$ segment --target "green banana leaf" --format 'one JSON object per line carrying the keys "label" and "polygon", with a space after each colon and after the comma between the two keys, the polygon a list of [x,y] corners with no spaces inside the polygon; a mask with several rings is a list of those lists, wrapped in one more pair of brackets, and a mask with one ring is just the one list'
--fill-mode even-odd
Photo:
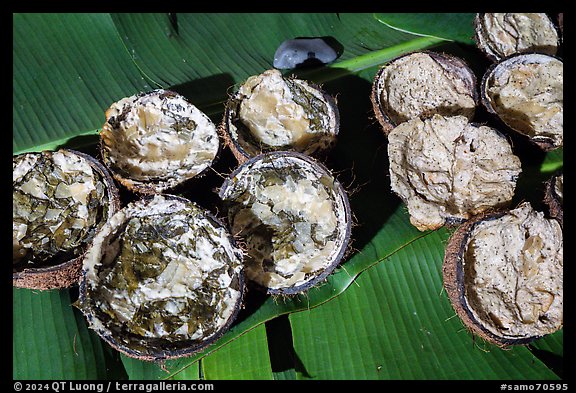
{"label": "green banana leaf", "polygon": [[[424,36],[444,38],[449,37],[455,41],[468,44],[474,44],[473,31],[470,26],[471,26],[474,14],[459,13],[455,13],[439,15],[423,14],[413,13],[415,14],[403,13],[398,14],[392,13],[379,13],[375,15],[378,20],[390,27],[402,31],[407,31],[411,33]],[[426,19],[426,23],[421,22]]]}
{"label": "green banana leaf", "polygon": [[[349,191],[355,222],[350,252],[338,269],[322,284],[302,295],[291,297],[271,297],[250,289],[237,321],[222,338],[199,354],[158,364],[143,362],[118,354],[89,329],[80,312],[70,305],[77,298],[77,289],[43,292],[13,289],[13,379],[391,379],[556,379],[562,377],[563,331],[558,332],[527,346],[504,350],[475,338],[462,327],[442,289],[441,266],[448,230],[420,232],[410,225],[405,206],[390,191],[385,139],[371,111],[369,97],[372,80],[380,64],[412,50],[439,50],[465,58],[480,78],[488,63],[471,44],[473,14],[307,14],[17,14],[13,15],[13,154],[62,147],[76,148],[94,154],[106,108],[121,97],[156,88],[168,88],[179,92],[219,123],[228,94],[246,78],[271,67],[275,49],[285,38],[330,36],[343,47],[338,60],[327,66],[286,72],[318,82],[337,98],[342,122],[338,143],[326,162]],[[542,183],[563,166],[562,150],[544,154],[518,137],[511,136],[523,165],[514,204],[526,199],[541,207]],[[221,185],[221,178],[214,172],[183,195],[213,210],[218,203],[213,189]],[[227,150],[214,168],[217,173],[229,173],[236,164]],[[479,110],[478,121],[494,121]]]}

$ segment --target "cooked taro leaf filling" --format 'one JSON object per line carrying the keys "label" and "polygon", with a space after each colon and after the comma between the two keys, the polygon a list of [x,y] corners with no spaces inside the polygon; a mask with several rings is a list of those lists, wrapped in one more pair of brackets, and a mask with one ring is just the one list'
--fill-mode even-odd
{"label": "cooked taro leaf filling", "polygon": [[89,295],[101,321],[128,346],[135,349],[157,345],[163,349],[176,349],[202,342],[219,331],[232,315],[240,297],[238,277],[241,266],[240,252],[230,242],[228,233],[208,216],[200,216],[195,208],[187,208],[170,214],[159,212],[134,215],[121,225],[110,240],[97,273],[99,283]]}
{"label": "cooked taro leaf filling", "polygon": [[245,242],[248,254],[245,258],[247,277],[265,287],[274,289],[295,287],[306,284],[328,268],[343,245],[342,237],[346,219],[343,204],[337,193],[334,178],[327,174],[316,174],[298,165],[288,165],[259,168],[234,181],[233,190],[224,196],[229,205],[228,215],[232,226],[232,232]]}
{"label": "cooked taro leaf filling", "polygon": [[18,270],[29,267],[42,267],[58,265],[79,256],[94,236],[96,231],[103,223],[103,218],[108,216],[109,198],[106,186],[101,175],[92,168],[86,159],[67,150],[51,153],[31,153],[18,156],[13,159],[13,258],[14,268]]}
{"label": "cooked taro leaf filling", "polygon": [[172,187],[180,181],[198,175],[214,161],[219,148],[219,142],[215,126],[207,116],[177,93],[163,90],[155,90],[148,93],[126,97],[111,105],[106,114],[107,120],[101,132],[104,162],[115,172],[126,178],[141,182],[166,182],[163,188]]}

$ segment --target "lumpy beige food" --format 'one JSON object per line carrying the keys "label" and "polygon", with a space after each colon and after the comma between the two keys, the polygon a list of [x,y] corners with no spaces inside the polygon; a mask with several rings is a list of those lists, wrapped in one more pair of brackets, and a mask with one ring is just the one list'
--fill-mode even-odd
{"label": "lumpy beige food", "polygon": [[239,100],[233,109],[234,117],[229,124],[231,135],[242,147],[246,152],[252,156],[264,151],[279,150],[294,150],[309,154],[313,153],[318,150],[326,149],[334,140],[338,130],[336,109],[334,105],[330,104],[322,91],[303,80],[283,77],[279,70],[267,70],[261,74],[249,77],[240,88],[235,99]]}
{"label": "lumpy beige food", "polygon": [[465,292],[465,301],[476,319],[488,330],[497,336],[512,339],[539,336],[551,333],[561,328],[563,324],[563,240],[562,229],[556,220],[544,218],[543,213],[535,211],[529,203],[524,203],[500,218],[482,221],[473,228],[464,252]]}
{"label": "lumpy beige food", "polygon": [[526,55],[525,57],[507,60],[498,66],[487,81],[485,88],[493,108],[504,122],[512,128],[536,140],[550,140],[555,147],[563,146],[563,61],[544,55]]}
{"label": "lumpy beige food", "polygon": [[435,114],[432,118],[424,120],[416,119],[403,123],[392,130],[389,136],[388,152],[390,163],[390,177],[392,190],[398,194],[406,204],[410,215],[410,222],[420,230],[437,229],[446,223],[462,221],[488,209],[508,204],[514,195],[517,178],[521,171],[521,164],[519,158],[513,154],[511,147],[506,138],[490,127],[472,125],[464,116],[445,117]]}
{"label": "lumpy beige food", "polygon": [[553,55],[556,54],[558,42],[558,35],[549,18],[544,13],[486,13],[479,19],[480,27],[480,34],[477,35],[478,43],[486,52],[495,58],[499,59],[517,53],[531,52],[531,51]]}
{"label": "lumpy beige food", "polygon": [[249,78],[240,89],[240,93],[246,97],[241,103],[239,114],[240,118],[248,127],[258,141],[271,146],[279,146],[296,144],[308,138],[313,132],[310,128],[310,120],[304,108],[294,101],[292,93],[279,71],[268,71],[263,74]]}
{"label": "lumpy beige food", "polygon": [[472,119],[476,105],[471,87],[474,83],[471,79],[471,75],[463,74],[464,71],[452,72],[433,56],[427,53],[415,53],[395,60],[384,68],[378,82],[378,88],[380,92],[380,100],[382,107],[389,118],[396,124],[424,115],[429,115],[436,113],[447,115],[462,115]]}

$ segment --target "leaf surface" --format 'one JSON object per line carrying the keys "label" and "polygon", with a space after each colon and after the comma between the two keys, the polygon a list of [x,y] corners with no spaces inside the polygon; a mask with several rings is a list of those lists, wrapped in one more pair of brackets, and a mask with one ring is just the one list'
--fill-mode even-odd
{"label": "leaf surface", "polygon": [[465,44],[474,44],[474,32],[472,28],[475,13],[446,13],[440,14],[418,13],[402,13],[398,14],[394,13],[377,13],[375,16],[377,20],[392,28],[405,32],[409,32],[418,35],[433,37],[458,42]]}
{"label": "leaf surface", "polygon": [[[447,231],[437,231],[417,240],[385,260],[365,271],[345,293],[322,307],[289,315],[294,334],[295,352],[307,368],[296,375],[302,379],[477,379],[558,379],[557,375],[533,355],[528,348],[520,347],[505,350],[473,338],[457,318],[442,287],[441,267],[444,251],[441,245],[447,240]],[[330,353],[330,360],[326,361],[324,353]]]}

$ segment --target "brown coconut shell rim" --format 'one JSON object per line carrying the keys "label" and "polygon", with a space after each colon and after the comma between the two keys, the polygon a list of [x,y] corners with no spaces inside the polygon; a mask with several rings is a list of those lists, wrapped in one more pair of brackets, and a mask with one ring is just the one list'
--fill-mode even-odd
{"label": "brown coconut shell rim", "polygon": [[[473,214],[469,214],[468,218],[449,216],[444,217],[444,223],[440,225],[427,225],[424,230],[436,230],[442,227],[447,227],[452,228],[465,223],[465,222],[474,218],[475,217],[490,211],[500,210],[508,208],[511,204],[511,201],[503,202],[498,206],[490,207],[483,211]],[[513,152],[513,144],[510,135],[503,133],[498,129],[488,124],[468,121],[468,125],[475,127],[487,127],[493,130],[497,136],[508,142]],[[395,193],[399,199],[400,198],[405,205],[407,205],[407,200],[399,194]],[[421,121],[427,121],[426,117],[425,119],[421,119]],[[410,121],[415,119],[411,119]]]}
{"label": "brown coconut shell rim", "polygon": [[549,215],[553,218],[557,219],[563,228],[563,205],[558,194],[556,193],[555,189],[555,185],[556,179],[563,173],[557,173],[545,182],[545,187],[544,202],[547,206],[549,211]]}
{"label": "brown coconut shell rim", "polygon": [[[115,337],[115,334],[108,329],[95,329],[96,333],[111,346],[120,352],[130,357],[145,361],[157,362],[177,358],[190,356],[198,352],[207,347],[216,341],[229,329],[236,319],[244,301],[245,287],[244,271],[241,269],[238,274],[239,297],[235,305],[232,313],[224,325],[207,339],[198,343],[193,343],[189,346],[172,350],[168,349],[157,350],[146,353],[130,348]],[[98,319],[90,305],[86,306],[86,272],[83,268],[79,288],[79,296],[77,307],[81,309],[87,320],[91,323],[94,318]],[[165,198],[180,201],[187,204],[193,204],[203,210],[208,217],[223,228],[227,228],[222,221],[206,209],[203,209],[194,202],[180,196],[168,194],[159,194]],[[153,199],[154,195],[145,195],[139,200],[145,203]],[[233,237],[230,233],[229,239],[233,245],[237,245]]]}

